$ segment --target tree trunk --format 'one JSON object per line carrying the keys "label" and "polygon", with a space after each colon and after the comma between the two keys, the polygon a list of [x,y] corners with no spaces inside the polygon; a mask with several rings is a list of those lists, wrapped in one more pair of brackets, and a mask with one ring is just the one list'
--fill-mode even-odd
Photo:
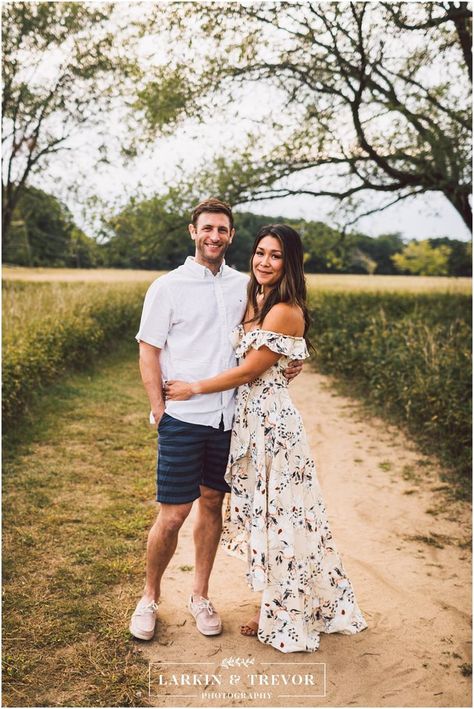
{"label": "tree trunk", "polygon": [[8,241],[11,224],[16,206],[22,193],[22,187],[24,184],[25,178],[23,178],[21,182],[14,187],[13,183],[9,182],[6,186],[2,184],[2,239],[5,243]]}
{"label": "tree trunk", "polygon": [[461,216],[464,222],[472,234],[472,210],[469,201],[469,196],[467,192],[458,190],[446,190],[444,194]]}
{"label": "tree trunk", "polygon": [[5,200],[3,204],[2,217],[2,239],[4,243],[7,243],[9,239],[9,235],[10,227],[13,216],[14,207]]}

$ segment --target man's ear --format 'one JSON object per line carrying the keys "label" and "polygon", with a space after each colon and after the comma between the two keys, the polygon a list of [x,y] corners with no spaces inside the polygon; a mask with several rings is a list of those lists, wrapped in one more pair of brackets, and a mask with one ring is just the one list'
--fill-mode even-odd
{"label": "man's ear", "polygon": [[229,243],[230,242],[231,244],[235,235],[235,228],[232,228],[230,235]]}
{"label": "man's ear", "polygon": [[193,224],[192,223],[188,225],[188,230],[192,239],[195,240],[196,234],[196,230]]}

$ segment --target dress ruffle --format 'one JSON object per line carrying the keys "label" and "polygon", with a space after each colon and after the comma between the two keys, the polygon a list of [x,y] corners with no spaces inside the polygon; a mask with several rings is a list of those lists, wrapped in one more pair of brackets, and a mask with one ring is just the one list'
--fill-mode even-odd
{"label": "dress ruffle", "polygon": [[235,353],[237,358],[242,358],[250,348],[258,349],[263,346],[267,346],[272,351],[294,360],[303,360],[310,356],[305,341],[303,337],[295,337],[257,328],[251,330],[245,333],[241,325],[233,331],[232,336],[234,343],[238,337],[239,341],[235,348]]}

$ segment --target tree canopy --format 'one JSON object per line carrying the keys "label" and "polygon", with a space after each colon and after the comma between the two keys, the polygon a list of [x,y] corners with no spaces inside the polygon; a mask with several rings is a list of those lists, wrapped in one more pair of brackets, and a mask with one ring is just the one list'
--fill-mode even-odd
{"label": "tree canopy", "polygon": [[89,237],[75,224],[68,208],[52,195],[33,187],[25,187],[21,194],[14,210],[11,225],[12,239],[2,241],[2,254],[4,262],[28,266],[67,266],[87,268],[103,264],[100,248],[95,240]]}
{"label": "tree canopy", "polygon": [[258,98],[255,102],[256,123],[247,147],[222,156],[207,172],[207,191],[221,194],[234,204],[300,194],[332,197],[347,206],[346,225],[362,216],[418,194],[442,192],[471,230],[471,35],[471,11],[467,2],[376,3],[364,2],[295,2],[210,3],[191,2],[157,6],[156,26],[163,26],[163,12],[170,27],[170,41],[181,43],[180,59],[160,68],[140,95],[140,104],[152,128],[165,109],[166,86],[173,76],[179,78],[179,92],[174,96],[173,115],[177,121],[186,116],[205,117],[211,105],[223,113],[236,111],[243,87],[254,86],[254,96],[271,86],[273,92],[262,113]]}
{"label": "tree canopy", "polygon": [[412,241],[406,245],[403,251],[394,255],[393,260],[397,267],[403,272],[415,275],[434,276],[444,276],[448,275],[448,269],[450,250],[448,246],[444,244],[434,248],[428,241]]}
{"label": "tree canopy", "polygon": [[115,8],[113,3],[96,4],[77,2],[10,2],[2,4],[3,40],[2,150],[3,158],[3,172],[2,176],[3,238],[8,241],[11,237],[10,226],[14,211],[29,180],[34,173],[45,169],[50,157],[71,149],[70,139],[86,126],[95,126],[95,137],[99,157],[106,150],[107,144],[103,123],[104,109],[110,106],[129,78],[139,76],[136,60],[126,52],[131,31],[118,31],[116,23],[110,22]]}

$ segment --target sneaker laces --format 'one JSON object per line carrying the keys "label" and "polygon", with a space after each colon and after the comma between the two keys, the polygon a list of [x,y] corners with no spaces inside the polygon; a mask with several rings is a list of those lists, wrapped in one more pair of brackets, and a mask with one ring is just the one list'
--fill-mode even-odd
{"label": "sneaker laces", "polygon": [[143,615],[146,613],[151,612],[155,612],[158,608],[158,604],[154,600],[146,605],[140,607],[135,611],[135,615]]}
{"label": "sneaker laces", "polygon": [[203,599],[203,598],[196,604],[197,608],[197,612],[199,612],[203,610],[207,610],[208,614],[212,616],[215,611],[215,610],[212,605],[212,604],[209,599]]}

